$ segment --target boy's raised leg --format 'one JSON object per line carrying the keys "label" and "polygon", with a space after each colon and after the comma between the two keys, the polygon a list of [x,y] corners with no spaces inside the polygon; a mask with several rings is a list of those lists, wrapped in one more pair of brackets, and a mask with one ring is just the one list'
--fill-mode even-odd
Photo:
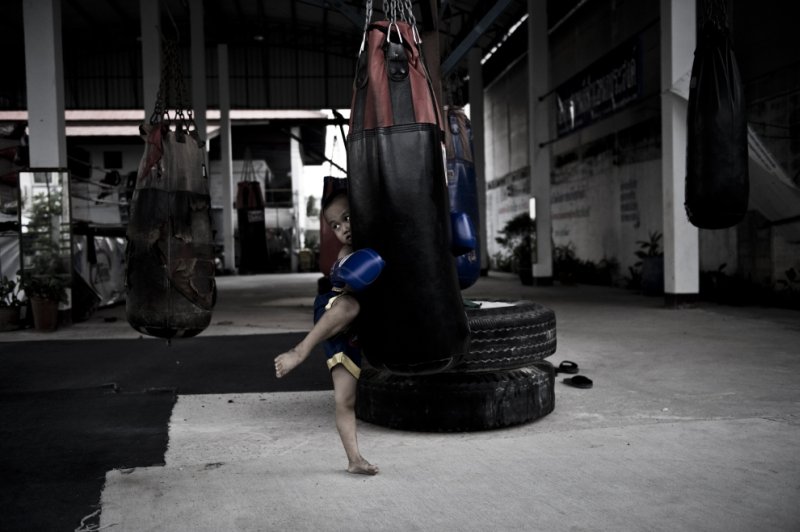
{"label": "boy's raised leg", "polygon": [[312,329],[300,343],[292,349],[277,356],[274,361],[275,365],[276,377],[280,378],[284,376],[307,358],[314,346],[344,330],[359,313],[359,303],[351,295],[340,295],[334,303],[320,318]]}

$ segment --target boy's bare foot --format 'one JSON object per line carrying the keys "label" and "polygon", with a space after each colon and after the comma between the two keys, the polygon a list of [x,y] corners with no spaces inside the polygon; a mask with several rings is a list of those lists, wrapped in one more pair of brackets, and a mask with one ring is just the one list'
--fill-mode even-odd
{"label": "boy's bare foot", "polygon": [[347,471],[354,474],[375,475],[379,473],[379,469],[378,466],[371,464],[362,458],[359,462],[351,462],[348,467]]}
{"label": "boy's bare foot", "polygon": [[275,367],[276,377],[280,378],[284,376],[302,362],[303,358],[295,349],[293,349],[282,354],[275,358]]}

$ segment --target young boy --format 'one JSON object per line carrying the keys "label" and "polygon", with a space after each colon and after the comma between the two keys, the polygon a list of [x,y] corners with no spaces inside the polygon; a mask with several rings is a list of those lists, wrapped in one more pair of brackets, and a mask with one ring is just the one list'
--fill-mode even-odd
{"label": "young boy", "polygon": [[329,292],[317,296],[314,306],[314,326],[304,339],[292,349],[275,358],[276,377],[282,378],[307,358],[316,345],[323,341],[334,386],[336,425],[348,459],[347,472],[370,475],[378,474],[379,469],[361,456],[357,443],[355,405],[357,382],[360,373],[361,357],[360,348],[353,343],[354,337],[349,329],[360,310],[359,304],[353,292],[365,287],[376,278],[383,266],[383,261],[374,251],[367,249],[353,252],[348,198],[344,190],[323,199],[322,216],[343,246],[331,271],[331,280],[333,287]]}

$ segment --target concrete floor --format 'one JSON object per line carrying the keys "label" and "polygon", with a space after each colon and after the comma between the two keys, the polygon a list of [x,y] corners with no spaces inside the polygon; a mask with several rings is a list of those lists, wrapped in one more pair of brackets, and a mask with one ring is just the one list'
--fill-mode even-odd
{"label": "concrete floor", "polygon": [[[800,312],[775,309],[704,304],[680,310],[664,308],[662,298],[648,298],[622,289],[581,286],[524,287],[512,276],[492,273],[464,293],[469,298],[531,299],[555,310],[559,348],[549,361],[573,360],[595,385],[584,391],[556,382],[556,411],[538,421],[504,430],[456,434],[430,434],[395,431],[361,422],[360,443],[364,456],[382,468],[377,478],[345,474],[345,459],[333,422],[332,392],[180,396],[172,415],[166,466],[107,472],[100,527],[118,531],[424,530],[461,531],[508,530],[713,531],[800,530]],[[212,324],[203,335],[307,331],[317,274],[218,278],[220,293]],[[4,340],[139,336],[125,324],[123,306],[99,311],[91,320],[47,335],[25,331],[4,334]]]}

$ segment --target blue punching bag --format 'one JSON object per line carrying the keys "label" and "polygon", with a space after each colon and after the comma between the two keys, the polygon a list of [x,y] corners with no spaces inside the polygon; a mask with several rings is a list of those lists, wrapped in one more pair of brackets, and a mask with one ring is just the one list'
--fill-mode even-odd
{"label": "blue punching bag", "polygon": [[[447,126],[445,130],[446,152],[446,167],[450,206],[451,211],[467,213],[474,227],[478,231],[480,219],[473,151],[471,123],[462,109],[457,107],[446,108],[447,116]],[[480,276],[480,247],[478,244],[475,249],[456,257],[456,263],[460,288],[465,289],[473,285]]]}

